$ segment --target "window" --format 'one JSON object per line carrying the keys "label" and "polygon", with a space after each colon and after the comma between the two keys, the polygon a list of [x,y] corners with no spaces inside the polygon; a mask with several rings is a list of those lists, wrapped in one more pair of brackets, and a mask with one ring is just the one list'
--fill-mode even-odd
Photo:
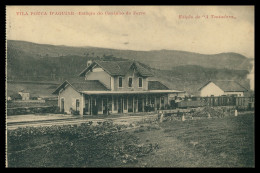
{"label": "window", "polygon": [[141,88],[143,87],[143,78],[139,78],[139,86],[138,84],[139,88]]}
{"label": "window", "polygon": [[128,80],[128,87],[132,87],[133,85],[133,81],[132,77],[129,77]]}
{"label": "window", "polygon": [[133,97],[129,97],[128,100],[128,112],[133,112]]}
{"label": "window", "polygon": [[122,81],[123,81],[121,76],[120,78],[119,76],[119,87],[122,88]]}

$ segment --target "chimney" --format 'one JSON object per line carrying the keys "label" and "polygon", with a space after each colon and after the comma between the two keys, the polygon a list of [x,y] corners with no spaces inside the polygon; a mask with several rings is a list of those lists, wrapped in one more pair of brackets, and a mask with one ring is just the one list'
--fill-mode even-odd
{"label": "chimney", "polygon": [[88,60],[87,63],[87,67],[91,65],[92,64],[92,60]]}

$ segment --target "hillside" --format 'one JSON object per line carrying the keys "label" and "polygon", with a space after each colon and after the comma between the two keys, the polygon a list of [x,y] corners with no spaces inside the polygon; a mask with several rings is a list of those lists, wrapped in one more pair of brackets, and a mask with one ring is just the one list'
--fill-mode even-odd
{"label": "hillside", "polygon": [[103,57],[103,55],[113,55],[114,57],[128,59],[133,59],[146,64],[154,68],[166,70],[171,70],[173,67],[183,65],[199,65],[203,67],[210,68],[224,68],[242,70],[250,70],[252,65],[250,64],[249,59],[242,55],[235,53],[224,53],[209,55],[182,51],[172,50],[164,50],[142,51],[122,50],[110,49],[106,48],[86,47],[80,47],[58,46],[51,45],[45,44],[38,44],[29,42],[21,41],[7,40],[7,48],[10,52],[14,50],[20,52],[22,51],[25,55],[39,59],[46,57],[51,57],[70,56],[72,55],[84,57],[88,56],[95,57]]}
{"label": "hillside", "polygon": [[120,50],[100,48],[84,47],[73,47],[46,45],[20,41],[8,41],[7,43],[7,76],[8,80],[19,81],[53,81],[60,82],[69,77],[77,75],[86,67],[86,62],[91,59],[108,60],[121,60],[133,59],[143,63],[144,65],[148,65],[154,74],[154,79],[159,80],[171,88],[174,89],[184,90],[191,94],[196,94],[198,89],[202,84],[211,79],[221,79],[236,80],[249,89],[249,83],[247,76],[251,68],[250,59],[235,53],[225,53],[214,55],[203,55],[195,53],[171,50],[149,51],[140,51]]}

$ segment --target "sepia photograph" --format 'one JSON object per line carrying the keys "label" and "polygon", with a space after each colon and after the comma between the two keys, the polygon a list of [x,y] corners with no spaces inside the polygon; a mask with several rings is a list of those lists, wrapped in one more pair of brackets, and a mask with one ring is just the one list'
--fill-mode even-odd
{"label": "sepia photograph", "polygon": [[6,18],[5,97],[6,118],[5,166],[9,168],[126,168],[255,168],[255,16],[255,6],[198,6],[177,6],[171,5],[165,6],[101,6],[32,6],[6,5]]}

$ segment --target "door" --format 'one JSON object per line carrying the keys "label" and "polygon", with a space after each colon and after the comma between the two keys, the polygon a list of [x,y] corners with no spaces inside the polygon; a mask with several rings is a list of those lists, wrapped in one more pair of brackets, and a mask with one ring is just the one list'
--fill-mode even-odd
{"label": "door", "polygon": [[128,112],[134,112],[133,109],[133,97],[129,96],[131,97],[128,97]]}
{"label": "door", "polygon": [[79,99],[76,99],[76,111],[79,111],[80,102]]}
{"label": "door", "polygon": [[61,98],[61,112],[64,113],[64,98]]}
{"label": "door", "polygon": [[105,116],[108,112],[107,108],[108,110],[107,99],[108,98],[104,98],[103,101],[103,114],[105,114]]}
{"label": "door", "polygon": [[128,99],[125,95],[123,98],[123,113],[128,113]]}
{"label": "door", "polygon": [[138,98],[138,112],[143,112],[143,99],[142,98]]}
{"label": "door", "polygon": [[89,112],[89,100],[87,98],[85,101],[85,109],[84,114],[88,114]]}
{"label": "door", "polygon": [[123,111],[122,97],[119,97],[118,100],[118,113],[122,113]]}
{"label": "door", "polygon": [[138,112],[138,103],[137,96],[134,101],[134,112]]}

